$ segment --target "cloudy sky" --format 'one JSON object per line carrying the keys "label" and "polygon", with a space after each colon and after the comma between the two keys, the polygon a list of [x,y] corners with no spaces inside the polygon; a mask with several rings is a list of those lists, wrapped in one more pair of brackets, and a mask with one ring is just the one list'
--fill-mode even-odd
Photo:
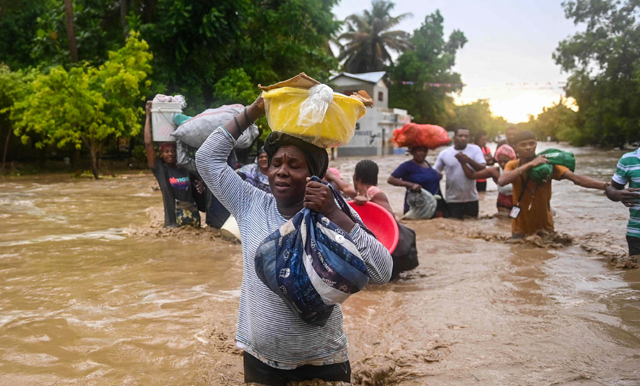
{"label": "cloudy sky", "polygon": [[[514,123],[527,120],[528,114],[539,114],[543,107],[558,101],[563,92],[561,84],[567,77],[553,61],[552,55],[559,42],[579,30],[570,20],[565,19],[560,0],[461,0],[451,1],[396,0],[395,14],[410,12],[414,15],[397,28],[412,32],[424,21],[425,16],[439,9],[444,18],[446,36],[454,29],[461,29],[469,41],[458,54],[455,69],[461,76],[466,86],[457,101],[466,103],[479,99],[490,99],[493,112]],[[350,14],[363,12],[364,7],[370,7],[370,3],[365,1],[343,0],[334,10],[338,18],[343,19]]]}

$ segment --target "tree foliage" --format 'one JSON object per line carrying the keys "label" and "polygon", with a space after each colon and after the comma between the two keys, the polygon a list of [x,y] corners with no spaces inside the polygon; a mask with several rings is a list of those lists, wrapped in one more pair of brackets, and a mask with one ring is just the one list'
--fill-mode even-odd
{"label": "tree foliage", "polygon": [[401,53],[411,48],[410,34],[401,30],[390,30],[412,14],[406,13],[396,16],[391,16],[390,13],[396,5],[392,2],[383,0],[373,0],[372,5],[372,11],[366,10],[361,14],[352,14],[346,18],[345,23],[347,30],[338,37],[338,42],[347,41],[340,48],[339,60],[345,60],[344,65],[345,71],[353,73],[361,73],[377,71],[381,71],[393,61],[389,50]]}
{"label": "tree foliage", "polygon": [[543,108],[543,112],[534,117],[533,115],[529,115],[529,121],[517,125],[518,129],[532,131],[540,141],[550,139],[556,141],[566,141],[570,142],[574,145],[580,145],[588,142],[583,141],[582,132],[577,126],[578,113],[571,108],[567,99],[561,98],[559,102],[550,107]]}
{"label": "tree foliage", "polygon": [[640,11],[640,3],[636,0],[575,0],[563,2],[566,17],[578,24],[586,25],[586,29],[561,42],[553,55],[556,62],[565,71],[571,73],[566,90],[567,96],[574,98],[579,108],[576,118],[576,129],[571,136],[571,140],[578,145],[590,144],[613,145],[622,146],[625,142],[638,140],[640,128],[640,25],[637,21]]}
{"label": "tree foliage", "polygon": [[[394,107],[405,108],[413,115],[416,122],[443,125],[450,117],[450,100],[449,93],[462,91],[461,75],[452,71],[457,51],[465,46],[467,40],[462,31],[454,30],[446,40],[444,36],[444,19],[438,10],[433,14],[427,15],[420,28],[416,29],[410,41],[415,49],[403,52],[389,71],[390,84],[389,99]],[[451,87],[429,87],[426,83],[438,83],[451,84]]]}
{"label": "tree foliage", "polygon": [[7,65],[0,64],[0,133],[4,134],[6,131],[6,136],[0,136],[0,138],[5,138],[2,155],[2,166],[0,170],[5,170],[6,158],[10,138],[13,127],[10,117],[16,103],[22,101],[31,91],[31,83],[36,75],[36,71],[32,70],[12,71]]}
{"label": "tree foliage", "polygon": [[74,67],[68,71],[62,66],[54,67],[48,74],[40,74],[34,81],[32,87],[33,92],[23,100],[16,103],[10,114],[15,121],[16,133],[26,143],[33,139],[37,148],[41,148],[50,143],[61,148],[70,145],[78,149],[85,147],[90,150],[94,177],[98,178],[98,162],[104,141],[110,136],[122,136],[135,135],[140,129],[140,121],[143,111],[135,102],[145,99],[144,87],[150,86],[146,76],[151,70],[150,61],[153,57],[148,51],[147,43],[138,39],[136,34],[132,34],[124,47],[116,52],[109,52],[109,60],[97,68],[87,64],[81,67]]}
{"label": "tree foliage", "polygon": [[493,137],[500,133],[504,133],[508,125],[507,121],[502,117],[496,116],[491,112],[489,100],[484,99],[480,99],[476,101],[468,104],[458,105],[454,107],[454,117],[446,124],[453,127],[462,126],[470,130],[472,137],[482,130],[486,131],[489,137]]}

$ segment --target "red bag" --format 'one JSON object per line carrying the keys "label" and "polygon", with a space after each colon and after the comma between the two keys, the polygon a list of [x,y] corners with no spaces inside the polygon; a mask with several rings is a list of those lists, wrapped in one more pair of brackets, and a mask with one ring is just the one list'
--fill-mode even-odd
{"label": "red bag", "polygon": [[398,147],[416,147],[418,146],[425,147],[432,150],[448,144],[450,140],[449,136],[446,130],[439,126],[424,124],[408,123],[401,128],[394,131],[392,140],[396,145]]}

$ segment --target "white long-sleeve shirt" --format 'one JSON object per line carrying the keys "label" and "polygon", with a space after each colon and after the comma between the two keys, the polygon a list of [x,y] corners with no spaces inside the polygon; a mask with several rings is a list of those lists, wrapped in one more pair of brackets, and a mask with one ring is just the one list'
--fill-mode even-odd
{"label": "white long-sleeve shirt", "polygon": [[[196,163],[198,171],[211,191],[237,220],[242,239],[243,259],[243,273],[236,340],[239,347],[268,365],[281,369],[293,369],[306,364],[325,365],[346,362],[348,358],[348,343],[342,327],[343,319],[341,307],[337,304],[324,327],[313,326],[302,321],[292,312],[281,298],[264,285],[256,274],[254,261],[257,247],[271,234],[287,221],[278,211],[274,196],[264,192],[243,181],[227,164],[226,160],[236,141],[224,128],[217,128],[196,153]],[[375,238],[356,225],[350,233],[367,267],[371,283],[384,284],[390,279],[392,268],[392,259],[385,247]],[[359,216],[352,210],[354,217]]]}

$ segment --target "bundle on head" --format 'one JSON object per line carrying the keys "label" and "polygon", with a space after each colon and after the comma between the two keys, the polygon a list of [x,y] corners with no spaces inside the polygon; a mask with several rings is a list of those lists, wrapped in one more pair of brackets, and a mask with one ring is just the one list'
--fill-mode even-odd
{"label": "bundle on head", "polygon": [[424,147],[432,150],[449,143],[450,139],[448,134],[444,128],[434,125],[424,125],[413,123],[405,124],[402,128],[394,130],[392,141],[396,144],[397,147]]}

